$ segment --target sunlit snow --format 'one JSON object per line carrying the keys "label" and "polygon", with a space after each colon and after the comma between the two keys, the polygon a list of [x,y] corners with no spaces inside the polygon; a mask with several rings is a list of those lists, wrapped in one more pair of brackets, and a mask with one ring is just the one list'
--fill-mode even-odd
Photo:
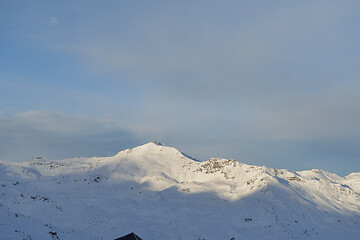
{"label": "sunlit snow", "polygon": [[154,143],[149,143],[142,146],[122,151],[112,157],[76,158],[61,160],[46,160],[39,157],[22,163],[0,162],[0,239],[113,239],[134,231],[145,240],[184,239],[188,240],[251,239],[358,239],[360,235],[360,173],[353,173],[344,178],[328,172],[316,169],[307,171],[293,172],[264,167],[247,165],[233,160],[214,158],[204,162],[195,161],[174,148],[164,146]]}

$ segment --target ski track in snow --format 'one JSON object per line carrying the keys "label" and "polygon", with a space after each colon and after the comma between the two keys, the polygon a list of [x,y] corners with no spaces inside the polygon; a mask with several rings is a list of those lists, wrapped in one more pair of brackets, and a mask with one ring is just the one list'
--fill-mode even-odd
{"label": "ski track in snow", "polygon": [[25,162],[0,162],[0,239],[113,239],[134,231],[145,240],[178,240],[261,239],[360,239],[360,173],[353,173],[343,178],[331,173],[317,169],[297,172],[247,165],[233,160],[214,158],[204,162],[199,162],[173,148],[154,143],[149,143],[138,147],[122,151],[112,157],[75,158],[49,161],[39,157]]}

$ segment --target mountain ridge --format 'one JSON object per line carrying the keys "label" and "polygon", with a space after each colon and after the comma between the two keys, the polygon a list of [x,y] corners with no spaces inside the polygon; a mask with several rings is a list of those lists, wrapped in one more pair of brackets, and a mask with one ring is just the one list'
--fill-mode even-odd
{"label": "mountain ridge", "polygon": [[[75,158],[59,160],[47,160],[39,157],[25,162],[17,163],[0,162],[0,231],[6,233],[7,239],[27,238],[36,239],[54,239],[48,232],[57,232],[58,239],[83,239],[83,235],[90,239],[109,239],[134,231],[145,239],[224,239],[233,237],[237,239],[249,238],[264,239],[338,239],[345,236],[350,239],[360,235],[358,224],[360,224],[360,173],[353,173],[343,178],[335,174],[317,169],[291,172],[285,169],[268,168],[264,166],[249,165],[230,159],[214,158],[201,162],[191,159],[177,149],[156,143],[148,143],[141,146],[124,150],[111,157]],[[35,226],[29,227],[29,220],[34,220]]]}

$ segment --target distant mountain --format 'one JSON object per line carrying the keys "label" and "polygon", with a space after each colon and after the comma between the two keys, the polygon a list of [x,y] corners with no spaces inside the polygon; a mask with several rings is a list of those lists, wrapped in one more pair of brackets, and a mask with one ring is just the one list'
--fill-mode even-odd
{"label": "distant mountain", "polygon": [[199,162],[174,148],[154,143],[149,143],[138,147],[122,151],[112,157],[74,158],[48,161],[40,157],[24,162],[0,162],[0,239],[113,239],[134,231],[144,240],[193,240],[288,239],[360,239],[360,173],[353,173],[344,178],[325,171],[316,169],[307,171],[294,172],[244,164],[233,160],[214,158],[204,162]]}

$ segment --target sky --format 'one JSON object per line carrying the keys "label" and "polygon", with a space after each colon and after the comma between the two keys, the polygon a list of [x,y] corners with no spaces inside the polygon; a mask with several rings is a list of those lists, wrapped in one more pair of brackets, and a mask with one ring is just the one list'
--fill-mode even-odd
{"label": "sky", "polygon": [[52,160],[78,156],[111,156],[124,149],[137,146],[150,141],[158,141],[178,149],[202,161],[215,157],[230,158],[245,163],[292,170],[320,168],[343,176],[360,170],[360,1],[277,1],[101,1],[0,1],[0,159],[7,161],[24,161],[38,155]]}

